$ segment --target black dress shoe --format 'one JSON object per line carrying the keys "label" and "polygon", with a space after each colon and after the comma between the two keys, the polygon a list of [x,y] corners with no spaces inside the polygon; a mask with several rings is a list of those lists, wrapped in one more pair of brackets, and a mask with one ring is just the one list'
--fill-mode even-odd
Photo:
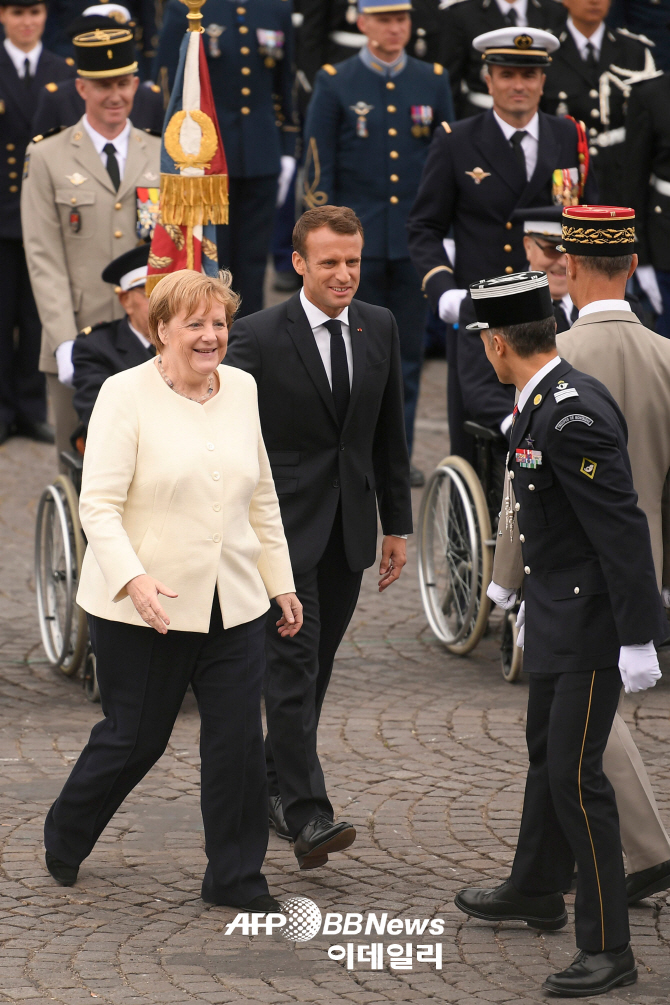
{"label": "black dress shoe", "polygon": [[5,422],[0,422],[0,445],[4,444],[10,437],[12,432],[10,423]]}
{"label": "black dress shoe", "polygon": [[278,837],[290,841],[292,837],[288,829],[284,816],[282,804],[280,795],[269,795],[269,824],[275,831]]}
{"label": "black dress shoe", "polygon": [[611,952],[589,953],[582,951],[578,953],[570,967],[557,974],[550,975],[542,985],[543,989],[563,997],[584,997],[605,993],[615,987],[631,985],[637,981],[637,970],[632,950],[629,946],[619,952]]}
{"label": "black dress shoe", "polygon": [[509,880],[495,889],[466,889],[459,892],[455,899],[455,905],[463,912],[478,919],[492,922],[509,921],[523,921],[533,928],[545,931],[552,931],[560,929],[566,925],[568,918],[562,894],[558,893],[535,897],[528,897],[518,892]]}
{"label": "black dress shoe", "polygon": [[71,866],[54,857],[48,850],[45,854],[45,860],[48,871],[57,883],[62,886],[73,886],[77,880],[78,872],[78,867]]}
{"label": "black dress shoe", "polygon": [[327,862],[329,853],[343,850],[352,845],[356,837],[356,830],[350,823],[342,821],[336,824],[326,816],[316,816],[303,827],[295,841],[294,852],[301,870],[307,870],[319,867]]}
{"label": "black dress shoe", "polygon": [[670,860],[649,868],[626,876],[626,889],[628,904],[631,905],[658,892],[670,889]]}
{"label": "black dress shoe", "polygon": [[244,904],[231,904],[225,901],[212,900],[202,894],[202,899],[207,903],[217,906],[223,906],[235,908],[240,912],[263,914],[268,913],[282,913],[282,905],[273,896],[268,893],[259,896]]}
{"label": "black dress shoe", "polygon": [[425,477],[422,471],[413,465],[410,465],[410,487],[423,487],[425,483]]}
{"label": "black dress shoe", "polygon": [[46,422],[32,422],[22,421],[17,423],[17,434],[34,440],[40,442],[53,444],[55,441],[55,436],[53,428]]}

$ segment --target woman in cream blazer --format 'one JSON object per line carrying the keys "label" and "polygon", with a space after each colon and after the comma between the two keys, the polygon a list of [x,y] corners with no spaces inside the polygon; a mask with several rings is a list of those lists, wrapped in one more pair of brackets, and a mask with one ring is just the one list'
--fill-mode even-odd
{"label": "woman in cream blazer", "polygon": [[268,835],[267,800],[260,703],[264,663],[264,624],[270,598],[276,598],[283,610],[278,632],[294,635],[302,620],[272,476],[260,430],[255,380],[240,369],[220,366],[227,344],[227,328],[238,302],[227,276],[215,280],[190,270],[170,274],[156,286],[149,304],[149,326],[160,356],[105,381],[89,424],[80,501],[81,522],[88,541],[77,598],[88,618],[105,718],[96,727],[45,822],[46,867],[60,884],[73,885],[80,865],[123,800],[164,752],[189,682],[196,696],[201,714],[202,805],[208,863],[201,894],[206,901],[257,910],[279,910],[261,871]]}

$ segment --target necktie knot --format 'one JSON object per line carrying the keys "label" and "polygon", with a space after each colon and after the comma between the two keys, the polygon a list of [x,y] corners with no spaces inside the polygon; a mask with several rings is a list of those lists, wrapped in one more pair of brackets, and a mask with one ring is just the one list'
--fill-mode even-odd
{"label": "necktie knot", "polygon": [[31,82],[30,62],[29,58],[26,57],[24,61],[24,75],[23,79],[26,86],[29,86]]}
{"label": "necktie knot", "polygon": [[330,332],[331,336],[342,335],[342,325],[340,321],[336,319],[330,319],[324,323],[324,327]]}
{"label": "necktie knot", "polygon": [[505,21],[507,25],[511,27],[515,27],[518,23],[516,10],[512,6],[504,16]]}

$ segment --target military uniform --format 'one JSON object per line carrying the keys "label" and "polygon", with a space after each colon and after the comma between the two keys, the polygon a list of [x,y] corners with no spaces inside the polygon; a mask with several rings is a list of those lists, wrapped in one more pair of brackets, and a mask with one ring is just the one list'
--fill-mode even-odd
{"label": "military uniform", "polygon": [[[290,0],[255,0],[237,5],[229,0],[209,0],[203,9],[205,48],[215,105],[228,165],[230,197],[230,224],[218,228],[219,263],[232,270],[235,289],[242,294],[240,317],[261,310],[263,305],[263,282],[272,233],[281,155],[294,156],[298,131],[293,114],[293,42]],[[171,87],[178,62],[178,52],[187,26],[186,9],[178,0],[171,0],[166,8],[155,67],[167,67]]]}
{"label": "military uniform", "polygon": [[[0,163],[0,297],[2,304],[0,315],[0,426],[10,426],[16,421],[23,424],[43,423],[46,418],[45,382],[38,369],[38,361],[41,329],[28,275],[23,247],[20,214],[21,173],[26,148],[33,134],[32,121],[40,89],[48,82],[65,80],[75,73],[62,59],[43,49],[38,61],[35,73],[28,83],[20,78],[4,46],[0,42],[0,148],[3,153]],[[14,328],[19,334],[18,346],[14,345]]]}
{"label": "military uniform", "polygon": [[[74,65],[75,48],[72,41],[73,33],[69,30],[72,23],[81,21],[83,12],[91,6],[86,0],[49,0],[49,11],[44,39],[46,46],[53,52],[69,60]],[[156,13],[156,0],[123,0],[123,4],[130,12],[132,20],[128,24],[134,35],[140,76],[143,80],[149,76],[157,42]],[[89,28],[79,25],[76,34],[104,25],[91,24]],[[114,18],[117,27],[125,22],[120,18]]]}
{"label": "military uniform", "polygon": [[[54,132],[72,125],[80,120],[85,110],[84,100],[78,94],[74,80],[67,80],[61,83],[49,82],[42,89],[37,102],[37,107],[33,121],[33,134],[49,135]],[[163,93],[157,84],[142,84],[137,90],[129,118],[136,128],[160,136],[162,132],[164,113]]]}
{"label": "military uniform", "polygon": [[[507,23],[495,0],[457,0],[443,10],[441,28],[442,50],[440,59],[448,70],[452,86],[456,113],[459,119],[474,115],[492,107],[492,101],[482,76],[483,66],[481,55],[472,48],[472,40],[481,34],[505,27]],[[526,9],[527,25],[559,34],[565,20],[565,9],[555,0],[528,0]]]}
{"label": "military uniform", "polygon": [[561,45],[548,68],[541,108],[550,114],[571,116],[585,122],[588,131],[591,166],[598,183],[599,202],[606,205],[619,205],[623,203],[623,171],[626,104],[632,82],[657,73],[650,48],[644,39],[634,37],[625,31],[604,31],[598,62],[592,66],[583,59],[570,31],[567,27],[559,36]]}
{"label": "military uniform", "polygon": [[670,71],[670,34],[667,30],[668,20],[668,12],[665,0],[613,0],[606,21],[611,28],[623,27],[634,33],[643,34],[655,44],[654,55],[656,64],[664,71]]}
{"label": "military uniform", "polygon": [[73,348],[74,380],[74,391],[73,404],[83,425],[87,426],[101,386],[108,377],[142,363],[155,356],[155,349],[152,345],[146,348],[132,330],[126,317],[109,322],[104,322],[86,329],[78,335]]}
{"label": "military uniform", "polygon": [[325,204],[346,205],[354,209],[363,224],[365,236],[360,286],[357,295],[361,300],[391,309],[399,326],[405,390],[407,440],[411,448],[421,362],[425,307],[417,274],[409,258],[405,223],[419,185],[433,131],[453,116],[448,77],[440,64],[429,65],[407,56],[390,72],[366,50],[336,66],[325,66],[318,74],[305,128],[305,203],[308,209]]}

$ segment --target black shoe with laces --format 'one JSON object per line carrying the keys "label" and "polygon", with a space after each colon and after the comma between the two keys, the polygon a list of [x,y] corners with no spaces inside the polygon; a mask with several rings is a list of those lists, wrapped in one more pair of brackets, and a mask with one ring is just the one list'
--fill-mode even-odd
{"label": "black shoe with laces", "polygon": [[46,851],[45,856],[46,867],[51,875],[58,884],[62,886],[73,886],[77,880],[78,874],[78,867],[71,866],[54,857],[49,851]]}
{"label": "black shoe with laces", "polygon": [[568,920],[562,893],[557,893],[540,896],[526,896],[515,889],[510,880],[495,889],[483,889],[471,888],[460,891],[455,897],[455,906],[465,913],[478,919],[497,923],[501,921],[523,921],[533,928],[545,931],[555,931],[564,927]]}
{"label": "black shoe with laces", "polygon": [[284,814],[280,795],[269,795],[269,824],[275,831],[278,837],[290,841],[292,838],[287,826]]}
{"label": "black shoe with laces", "polygon": [[619,951],[607,951],[595,953],[580,951],[566,970],[549,976],[542,985],[543,989],[561,997],[585,997],[606,993],[615,987],[631,985],[637,981],[637,970],[632,949],[629,945]]}
{"label": "black shoe with laces", "polygon": [[325,864],[328,860],[328,853],[345,850],[356,840],[356,830],[350,823],[342,821],[336,824],[328,817],[321,815],[317,815],[304,826],[296,838],[294,846],[294,852],[301,870],[313,869]]}

